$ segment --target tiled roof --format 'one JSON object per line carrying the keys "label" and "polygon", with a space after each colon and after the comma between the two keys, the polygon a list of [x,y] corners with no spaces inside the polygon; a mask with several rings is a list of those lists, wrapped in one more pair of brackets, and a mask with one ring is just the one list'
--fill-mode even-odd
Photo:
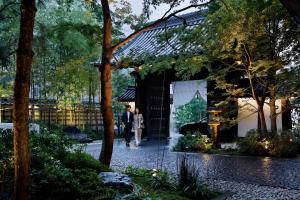
{"label": "tiled roof", "polygon": [[172,17],[168,20],[156,26],[151,29],[140,34],[134,38],[125,45],[118,50],[114,55],[118,60],[124,58],[128,57],[135,58],[144,54],[151,55],[163,55],[176,54],[178,50],[182,46],[176,35],[168,39],[170,44],[166,42],[158,42],[158,36],[165,33],[165,31],[177,28],[181,26],[185,23],[188,25],[185,29],[193,29],[196,25],[200,24],[204,17],[198,12],[193,12],[187,14],[181,15],[177,17]]}
{"label": "tiled roof", "polygon": [[120,102],[131,102],[135,101],[135,86],[128,86],[127,90],[120,96],[116,99]]}

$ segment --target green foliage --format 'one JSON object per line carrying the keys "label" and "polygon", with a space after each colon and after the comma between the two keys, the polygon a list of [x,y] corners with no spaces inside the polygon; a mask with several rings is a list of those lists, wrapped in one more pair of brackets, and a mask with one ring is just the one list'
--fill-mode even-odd
{"label": "green foliage", "polygon": [[13,181],[12,176],[13,178],[13,134],[12,130],[8,129],[4,130],[0,128],[0,199],[9,199],[9,197],[12,191]]}
{"label": "green foliage", "polygon": [[271,150],[270,154],[275,156],[278,157],[296,157],[300,152],[300,137],[296,135],[291,132],[281,132],[280,135],[275,135],[272,139],[272,145],[275,147]]}
{"label": "green foliage", "polygon": [[243,154],[256,155],[267,155],[268,153],[268,149],[266,149],[263,140],[264,138],[261,133],[258,132],[254,130],[247,132],[247,136],[248,137],[244,138],[238,142],[239,147],[239,151]]}
{"label": "green foliage", "polygon": [[172,191],[176,190],[176,183],[174,178],[173,178],[165,171],[154,169],[151,172],[152,181],[151,183],[151,187],[154,189],[159,189],[174,190]]}
{"label": "green foliage", "polygon": [[0,129],[0,142],[1,140],[0,147],[0,158],[1,160],[4,159],[11,157],[13,154],[13,133],[11,129]]}
{"label": "green foliage", "polygon": [[16,0],[7,0],[0,2],[0,42],[0,97],[11,97],[12,93],[13,79],[14,77],[15,67],[13,64],[15,61],[15,50],[17,46],[17,41],[19,30],[19,17],[18,19],[19,11],[19,2]]}
{"label": "green foliage", "polygon": [[87,138],[89,138],[93,140],[100,140],[104,137],[101,136],[103,136],[103,132],[102,134],[100,130],[97,134],[97,131],[91,130],[92,129],[86,126],[85,130],[84,128],[84,133],[88,134],[87,135]]}
{"label": "green foliage", "polygon": [[[156,73],[160,74],[164,71],[169,70],[167,69],[172,69],[173,65],[176,63],[176,59],[170,55],[166,55],[155,57],[157,56],[149,55],[146,54],[139,57],[137,62],[143,62],[145,63],[142,68],[140,72],[142,78],[143,78],[148,74],[152,74]],[[133,53],[134,55],[134,52]]]}
{"label": "green foliage", "polygon": [[117,97],[121,96],[126,90],[128,86],[134,86],[135,84],[135,79],[126,72],[119,70],[115,71],[114,71],[112,75],[113,99],[113,110],[114,112],[119,114],[123,113],[124,109],[124,103],[121,103],[117,101]]}
{"label": "green foliage", "polygon": [[293,157],[297,156],[300,152],[300,138],[297,134],[290,132],[292,131],[287,131],[279,132],[275,134],[268,140],[263,137],[262,134],[254,130],[251,131],[247,133],[247,137],[242,139],[238,141],[239,149],[239,150],[242,154],[253,155],[265,156],[284,157]]}
{"label": "green foliage", "polygon": [[[300,50],[299,35],[299,29],[287,11],[279,1],[274,0],[262,1],[252,0],[248,1],[236,0],[226,0],[224,1],[215,1],[204,22],[202,28],[197,29],[194,34],[199,34],[201,39],[199,41],[204,49],[204,55],[209,59],[212,73],[210,78],[216,81],[216,88],[223,91],[222,96],[228,100],[236,96],[243,96],[246,89],[240,86],[237,80],[241,77],[249,79],[253,79],[254,88],[261,87],[266,87],[266,92],[261,91],[260,97],[270,97],[275,99],[279,97],[289,97],[288,91],[300,90],[289,86],[290,80],[296,81],[292,71],[286,71],[283,67],[291,65],[299,69],[299,63],[293,60],[300,60],[292,55]],[[257,99],[256,95],[250,92],[247,94]],[[285,91],[278,89],[284,87]],[[270,92],[275,90],[275,94]],[[291,32],[292,29],[296,30]]]}
{"label": "green foliage", "polygon": [[139,177],[150,176],[151,173],[150,172],[148,169],[141,168],[137,168],[131,165],[128,165],[126,169],[125,168],[125,173],[131,176],[135,176]]}
{"label": "green foliage", "polygon": [[43,155],[45,154],[59,160],[63,160],[66,156],[68,154],[68,150],[72,147],[73,143],[71,139],[64,133],[61,131],[57,130],[49,131],[45,128],[44,129],[43,128],[39,134],[37,134],[31,135],[31,152],[33,156],[32,159],[32,163],[34,167],[35,165],[35,158],[37,158],[37,161],[47,162],[47,156]]}
{"label": "green foliage", "polygon": [[102,172],[106,172],[111,171],[108,167],[102,164],[97,160],[96,160],[90,155],[80,151],[74,151],[76,152],[67,155],[63,161],[64,165],[68,168],[75,169],[89,169],[98,173]]}
{"label": "green foliage", "polygon": [[176,128],[179,130],[183,125],[188,123],[202,121],[202,120],[206,120],[207,116],[206,108],[207,110],[207,103],[201,96],[198,99],[194,97],[190,102],[184,105],[182,105],[176,108],[176,111],[174,112],[175,116],[176,124]]}
{"label": "green foliage", "polygon": [[169,174],[165,171],[160,170],[156,169],[150,170],[142,168],[136,168],[130,165],[126,168],[125,173],[127,174],[134,177],[143,177],[147,179],[151,183],[151,187],[154,189],[162,189],[173,190],[176,188],[174,184],[175,184],[174,181]]}
{"label": "green foliage", "polygon": [[[143,77],[147,74],[156,72],[160,73],[165,70],[172,68],[176,70],[178,76],[184,79],[187,79],[200,72],[204,67],[209,69],[210,73],[209,79],[216,81],[215,88],[217,90],[213,97],[219,97],[230,102],[233,98],[243,96],[246,91],[248,96],[257,97],[244,87],[240,85],[239,79],[242,77],[246,79],[253,79],[254,88],[261,88],[266,87],[266,91],[259,95],[266,97],[271,91],[275,91],[271,98],[276,99],[280,97],[289,97],[292,92],[296,97],[299,92],[299,83],[298,79],[299,73],[295,73],[299,68],[299,57],[298,53],[300,49],[299,28],[282,4],[277,0],[269,0],[265,1],[251,0],[247,1],[241,0],[217,0],[210,3],[207,10],[201,13],[204,17],[203,23],[192,29],[180,27],[176,29],[163,32],[159,38],[161,45],[166,45],[166,38],[171,38],[176,35],[182,45],[182,49],[177,49],[179,53],[175,55],[162,56],[148,55],[141,59],[145,61],[141,72]],[[191,46],[196,47],[202,47],[194,52],[187,51]],[[291,68],[285,70],[285,66],[294,66]]]}
{"label": "green foliage", "polygon": [[197,168],[195,164],[190,162],[187,157],[186,155],[182,157],[181,157],[179,161],[179,167],[178,165],[179,172],[178,185],[180,189],[184,194],[186,196],[192,199],[211,199],[211,198],[216,196],[218,194],[208,189],[207,189],[205,185],[199,180],[201,180],[199,168]]}
{"label": "green foliage", "polygon": [[72,169],[65,168],[59,161],[55,160],[54,162],[48,163],[43,163],[43,168],[39,169],[32,169],[33,189],[33,196],[38,199],[41,199],[45,197],[59,199],[63,199],[64,196],[74,198],[76,194],[74,193],[80,185],[79,184],[78,180],[76,180],[71,170]]}
{"label": "green foliage", "polygon": [[174,151],[184,151],[192,152],[190,151],[201,152],[209,152],[212,148],[212,143],[210,139],[206,137],[199,135],[201,136],[194,136],[190,134],[186,134],[188,135],[179,138],[177,143],[174,148]]}
{"label": "green foliage", "polygon": [[176,179],[169,175],[167,172],[155,169],[152,170],[140,168],[136,168],[132,166],[128,166],[125,171],[125,173],[131,176],[136,184],[134,194],[133,193],[134,199],[162,199],[171,200],[175,199],[182,200],[186,200],[189,199],[183,196],[178,189]]}
{"label": "green foliage", "polygon": [[[49,131],[42,127],[41,133],[37,134],[31,134],[30,146],[31,166],[31,195],[32,199],[103,199],[107,198],[112,199],[118,193],[114,189],[105,187],[99,182],[98,173],[105,171],[110,171],[110,169],[100,163],[91,156],[75,148],[71,140],[58,129],[54,131]],[[1,130],[0,133],[1,140],[0,147],[0,167],[1,177],[0,181],[1,185],[0,189],[1,193],[0,197],[7,198],[11,193],[13,178],[13,160],[12,149],[13,134],[11,130]]]}
{"label": "green foliage", "polygon": [[32,136],[31,143],[31,156],[32,178],[32,196],[36,199],[63,199],[67,198],[74,199],[91,199],[114,196],[116,192],[114,190],[103,187],[100,183],[98,177],[98,173],[104,171],[109,171],[109,169],[100,163],[91,156],[75,148],[70,139],[58,130],[50,132],[44,129],[40,134]]}

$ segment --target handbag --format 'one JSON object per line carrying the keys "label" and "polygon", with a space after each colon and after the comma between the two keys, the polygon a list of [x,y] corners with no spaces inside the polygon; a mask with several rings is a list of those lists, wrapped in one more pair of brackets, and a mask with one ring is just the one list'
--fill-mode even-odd
{"label": "handbag", "polygon": [[140,126],[141,129],[144,129],[145,127],[144,123],[143,125],[142,123]]}

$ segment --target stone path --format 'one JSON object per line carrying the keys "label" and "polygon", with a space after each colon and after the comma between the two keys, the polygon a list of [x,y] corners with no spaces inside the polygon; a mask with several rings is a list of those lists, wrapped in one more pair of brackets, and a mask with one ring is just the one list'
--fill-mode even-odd
{"label": "stone path", "polygon": [[[190,161],[195,163],[199,168],[202,177],[205,179],[209,186],[221,190],[235,192],[231,199],[300,199],[300,158],[292,159],[262,158],[256,157],[234,156],[203,154],[187,154]],[[142,146],[137,148],[132,145],[130,148],[126,148],[124,143],[120,140],[116,140],[114,146],[111,167],[117,170],[123,170],[129,165],[151,169],[161,167],[173,173],[177,173],[177,162],[185,153],[178,153],[170,151],[167,141],[155,141],[143,142]],[[98,158],[100,152],[101,142],[88,144],[85,151]]]}

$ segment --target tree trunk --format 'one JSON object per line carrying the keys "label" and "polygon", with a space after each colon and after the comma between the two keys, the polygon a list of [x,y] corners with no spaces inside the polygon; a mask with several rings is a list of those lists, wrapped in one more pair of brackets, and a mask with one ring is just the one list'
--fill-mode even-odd
{"label": "tree trunk", "polygon": [[276,105],[276,101],[275,92],[276,94],[275,88],[272,88],[268,91],[270,91],[270,100],[269,104],[270,108],[270,119],[271,129],[272,133],[276,133],[277,131],[277,122],[276,118],[277,120]]}
{"label": "tree trunk", "polygon": [[114,134],[114,118],[112,110],[112,97],[111,74],[111,63],[110,63],[112,56],[111,40],[112,38],[112,23],[109,6],[108,0],[101,0],[102,7],[104,20],[103,33],[102,54],[100,70],[101,74],[101,107],[103,118],[104,131],[104,135],[102,145],[102,147],[99,159],[102,163],[108,166],[110,165],[113,148]]}
{"label": "tree trunk", "polygon": [[91,130],[91,126],[92,122],[91,124],[92,119],[91,114],[91,109],[92,105],[91,107],[92,101],[92,88],[91,84],[92,85],[91,75],[89,72],[89,83],[88,98],[88,107],[86,115],[87,119],[87,123],[86,124],[89,130],[90,128]]}
{"label": "tree trunk", "polygon": [[[247,69],[248,69],[247,72],[249,83],[252,95],[252,98],[256,101],[258,108],[258,113],[259,117],[258,117],[260,124],[258,127],[259,131],[261,131],[265,136],[265,137],[269,138],[267,127],[264,114],[264,109],[263,111],[265,100],[265,93],[264,91],[264,96],[260,97],[259,96],[256,92],[253,81],[251,59],[246,47],[244,45],[244,48],[247,54],[247,58],[249,63]],[[265,87],[267,87],[266,85]]]}
{"label": "tree trunk", "polygon": [[267,127],[265,117],[263,108],[264,104],[264,101],[257,103],[258,107],[258,111],[260,124],[260,128],[261,132],[265,135],[266,138],[269,138]]}
{"label": "tree trunk", "polygon": [[270,107],[270,117],[271,131],[272,133],[276,133],[277,131],[277,119],[276,106],[275,102],[277,101],[275,99],[271,98],[269,103]]}
{"label": "tree trunk", "polygon": [[[94,121],[93,121],[93,118],[92,117],[90,118],[91,119],[91,122],[94,122],[95,121],[95,131],[96,131],[96,134],[99,134],[99,123],[98,123],[98,113],[97,113],[97,106],[96,106],[96,102],[95,102],[95,94],[94,93],[92,94],[92,103],[93,103],[93,116],[94,116]],[[91,123],[91,128],[93,130],[94,123]],[[98,112],[101,113],[101,111]],[[92,114],[92,113],[91,114]]]}
{"label": "tree trunk", "polygon": [[101,74],[101,107],[103,119],[104,132],[104,136],[99,160],[100,159],[104,164],[109,165],[113,148],[114,130],[114,118],[112,110],[112,104],[111,99],[112,95],[111,80],[111,60],[113,52],[119,48],[124,45],[133,38],[139,34],[148,30],[164,21],[166,21],[177,14],[191,8],[204,7],[208,5],[211,2],[209,1],[199,4],[193,4],[181,9],[175,11],[167,16],[168,12],[161,18],[152,23],[147,25],[131,34],[112,47],[111,41],[112,37],[112,22],[110,12],[109,4],[109,0],[101,0],[103,19],[103,33],[102,54],[101,63],[99,67],[99,71]]}
{"label": "tree trunk", "polygon": [[29,101],[30,79],[31,66],[33,57],[32,47],[33,31],[36,9],[35,4],[35,0],[23,0],[21,4],[20,32],[17,54],[17,58],[16,73],[14,85],[13,119],[14,133],[14,190],[13,199],[29,199],[30,175],[29,139],[29,126],[28,122],[29,114]]}

